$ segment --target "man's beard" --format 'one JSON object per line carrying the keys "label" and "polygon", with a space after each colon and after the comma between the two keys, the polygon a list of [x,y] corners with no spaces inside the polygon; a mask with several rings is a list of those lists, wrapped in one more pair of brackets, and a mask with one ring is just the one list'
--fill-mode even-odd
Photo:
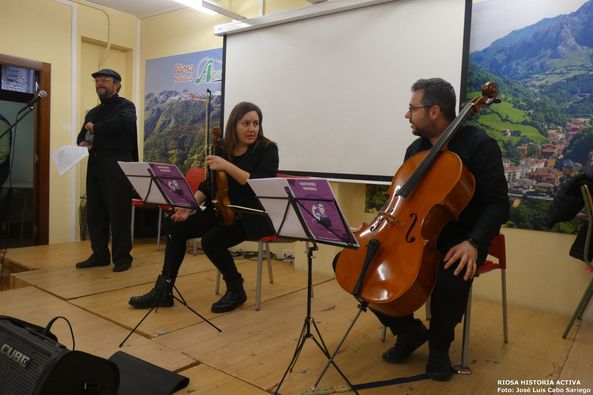
{"label": "man's beard", "polygon": [[109,97],[109,93],[107,89],[105,88],[97,88],[96,91],[99,98],[107,98]]}

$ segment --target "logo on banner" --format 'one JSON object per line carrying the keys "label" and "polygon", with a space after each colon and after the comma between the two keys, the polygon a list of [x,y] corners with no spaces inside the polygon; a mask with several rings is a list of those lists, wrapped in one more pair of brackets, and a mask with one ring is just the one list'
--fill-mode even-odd
{"label": "logo on banner", "polygon": [[222,80],[222,69],[215,70],[214,65],[214,59],[206,59],[202,62],[203,66],[199,75],[196,79],[195,82],[196,85],[203,83],[216,82]]}
{"label": "logo on banner", "polygon": [[192,80],[193,76],[194,68],[194,64],[182,64],[176,63],[174,66],[174,81],[177,83],[187,82]]}

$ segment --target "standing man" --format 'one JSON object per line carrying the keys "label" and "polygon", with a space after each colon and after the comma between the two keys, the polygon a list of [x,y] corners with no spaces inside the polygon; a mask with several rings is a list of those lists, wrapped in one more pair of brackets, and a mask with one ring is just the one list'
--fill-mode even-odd
{"label": "standing man", "polygon": [[[438,248],[443,258],[439,266],[434,289],[431,296],[431,317],[429,330],[413,314],[395,318],[373,310],[381,322],[397,336],[396,344],[383,354],[383,358],[387,363],[404,363],[415,350],[428,341],[429,351],[426,373],[430,378],[439,381],[449,380],[454,372],[449,356],[449,348],[454,338],[455,327],[461,320],[465,311],[470,288],[478,267],[484,263],[489,245],[509,216],[508,192],[499,145],[481,129],[471,126],[462,126],[448,144],[448,150],[458,155],[465,166],[475,177],[476,185],[472,199],[456,220],[445,225],[438,238]],[[412,85],[409,106],[405,116],[409,121],[413,134],[419,137],[406,149],[405,159],[419,152],[431,149],[444,133],[455,117],[456,96],[453,87],[445,80],[437,78],[419,80]]]}
{"label": "standing man", "polygon": [[[92,250],[91,256],[85,260],[76,264],[78,269],[109,265],[112,257],[114,265],[113,272],[129,270],[133,259],[130,253],[132,246],[131,232],[130,230],[132,189],[117,161],[138,161],[136,114],[134,103],[118,95],[121,85],[121,75],[112,69],[103,69],[91,74],[95,81],[96,91],[101,103],[89,111],[77,139],[77,145],[89,147],[89,156],[86,180],[87,202],[87,218]],[[112,238],[112,255],[108,246],[110,231]]]}

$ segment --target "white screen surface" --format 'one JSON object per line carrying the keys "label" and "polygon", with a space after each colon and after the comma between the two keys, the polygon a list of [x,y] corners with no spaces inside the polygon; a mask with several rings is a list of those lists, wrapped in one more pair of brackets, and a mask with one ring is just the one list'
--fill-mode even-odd
{"label": "white screen surface", "polygon": [[241,101],[250,101],[259,105],[263,113],[263,129],[266,136],[279,144],[281,170],[321,174],[337,177],[365,179],[369,176],[391,177],[401,165],[406,148],[414,138],[405,115],[410,100],[410,86],[419,78],[440,77],[450,81],[459,95],[463,50],[465,0],[401,0],[227,35],[225,49],[225,115],[229,114],[233,106]]}

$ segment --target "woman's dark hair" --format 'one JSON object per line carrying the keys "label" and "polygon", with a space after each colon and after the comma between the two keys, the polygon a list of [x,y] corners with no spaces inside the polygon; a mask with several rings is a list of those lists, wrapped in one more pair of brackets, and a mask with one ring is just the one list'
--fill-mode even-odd
{"label": "woman's dark hair", "polygon": [[242,119],[244,115],[254,110],[258,114],[259,120],[259,132],[256,140],[252,148],[256,148],[259,144],[268,145],[271,141],[264,136],[262,124],[263,124],[263,116],[260,108],[255,104],[248,102],[240,102],[232,110],[227,121],[224,136],[224,150],[226,158],[230,160],[233,158],[233,152],[234,148],[237,143],[236,128],[237,123]]}

